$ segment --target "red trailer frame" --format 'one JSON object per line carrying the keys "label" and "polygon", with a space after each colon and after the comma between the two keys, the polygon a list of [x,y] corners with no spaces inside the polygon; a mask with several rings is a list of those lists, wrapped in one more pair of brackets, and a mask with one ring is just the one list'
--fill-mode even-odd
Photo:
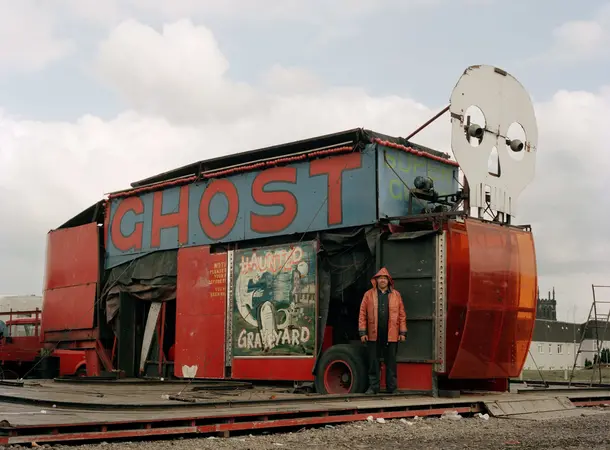
{"label": "red trailer frame", "polygon": [[[33,310],[11,310],[7,312],[0,312],[0,319],[7,325],[8,335],[0,337],[0,367],[3,373],[3,377],[8,378],[11,373],[15,377],[21,377],[33,370],[38,363],[43,349],[41,327],[41,309]],[[50,355],[59,359],[59,376],[84,376],[86,372],[85,352],[54,349]],[[32,328],[34,333],[22,335],[15,332],[15,328],[28,326]]]}
{"label": "red trailer frame", "polygon": [[[315,353],[299,356],[231,357],[235,339],[230,328],[235,293],[234,254],[248,248],[266,250],[278,244],[290,249],[301,242],[316,241],[321,234],[305,232],[296,238],[278,236],[271,240],[180,246],[175,252],[175,289],[165,284],[155,288],[141,282],[123,296],[120,277],[129,275],[148,259],[149,263],[169,250],[148,252],[108,270],[103,267],[108,255],[108,236],[113,236],[112,204],[122,205],[115,211],[143,213],[145,203],[135,195],[153,195],[154,201],[163,199],[163,190],[174,189],[183,208],[192,177],[160,182],[118,194],[97,204],[61,228],[48,234],[47,272],[44,296],[43,338],[47,346],[85,351],[88,375],[140,376],[281,381],[316,384],[317,391],[342,393],[362,390],[365,376],[364,355],[355,341],[336,339],[338,323],[329,323],[317,312],[313,336]],[[536,270],[534,245],[530,229],[472,218],[463,209],[450,212],[416,214],[379,220],[371,229],[377,236],[375,269],[386,265],[397,276],[405,266],[387,259],[381,247],[398,246],[408,253],[411,245],[427,239],[428,294],[422,299],[408,282],[424,269],[415,267],[403,279],[408,320],[417,331],[409,334],[430,350],[420,354],[408,342],[399,356],[398,389],[434,392],[440,388],[471,388],[506,391],[509,378],[519,375],[532,335],[535,318]],[[374,151],[380,164],[404,154],[455,167],[429,152],[357,132],[352,153]],[[115,307],[131,313],[123,318],[134,327],[109,326],[109,306],[101,304],[109,293],[115,292]],[[186,213],[163,214],[162,202],[154,214],[160,214],[167,229],[181,230],[178,214],[186,221]],[[328,143],[329,136],[298,145],[312,149],[300,159],[314,158],[320,139]],[[331,152],[315,160],[318,167],[344,157]],[[265,161],[266,166],[291,162],[274,148],[277,158]],[[159,302],[151,301],[151,289],[158,289],[166,296]],[[427,303],[426,312],[409,311],[413,304]],[[141,245],[143,227],[136,223],[134,230]],[[257,169],[257,164],[240,167],[240,174]],[[264,157],[264,150],[248,156],[249,160]],[[416,191],[407,208],[412,212]],[[156,238],[159,245],[163,235],[159,231]],[[316,293],[316,312],[321,300]],[[218,170],[228,163],[219,160]],[[166,178],[174,179],[177,174],[166,174]],[[345,141],[345,134],[333,138]],[[456,193],[456,202],[465,196]],[[346,215],[340,210],[334,216]],[[226,171],[216,170],[223,177]]]}

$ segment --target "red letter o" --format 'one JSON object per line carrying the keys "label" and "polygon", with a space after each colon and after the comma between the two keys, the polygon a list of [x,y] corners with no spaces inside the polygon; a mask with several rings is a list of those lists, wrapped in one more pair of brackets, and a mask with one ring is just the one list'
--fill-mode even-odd
{"label": "red letter o", "polygon": [[[226,179],[219,179],[211,182],[206,188],[201,199],[199,211],[199,218],[202,229],[207,236],[213,240],[220,240],[227,236],[233,228],[237,220],[239,212],[239,198],[237,190],[234,184],[230,181]],[[214,196],[219,193],[224,194],[228,201],[228,212],[222,223],[216,224],[211,220],[209,207]]]}

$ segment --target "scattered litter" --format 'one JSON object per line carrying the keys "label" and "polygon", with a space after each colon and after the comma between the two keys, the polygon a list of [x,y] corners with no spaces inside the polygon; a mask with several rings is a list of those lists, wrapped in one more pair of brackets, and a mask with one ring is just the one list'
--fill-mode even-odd
{"label": "scattered litter", "polygon": [[419,421],[423,420],[423,418],[419,416],[415,415],[417,416],[414,416],[413,420],[415,421]]}
{"label": "scattered litter", "polygon": [[56,404],[54,404],[53,403],[52,408],[56,408]]}
{"label": "scattered litter", "polygon": [[161,398],[165,400],[169,400],[169,394],[163,394],[162,393]]}
{"label": "scattered litter", "polygon": [[374,422],[374,420],[373,416],[368,416],[367,419],[367,421],[372,422]]}
{"label": "scattered litter", "polygon": [[377,418],[376,421],[378,423],[383,424],[385,423],[385,419],[383,418]]}
{"label": "scattered litter", "polygon": [[48,412],[45,410],[41,410],[40,413],[45,414]]}
{"label": "scattered litter", "polygon": [[275,443],[273,445],[278,446],[282,446],[285,444],[279,443]]}
{"label": "scattered litter", "polygon": [[400,420],[401,423],[411,426],[414,425],[414,422],[408,421],[406,419],[402,418]]}
{"label": "scattered litter", "polygon": [[459,412],[455,411],[446,411],[442,414],[441,419],[453,420],[455,420],[453,421],[462,419],[462,416],[457,413]]}
{"label": "scattered litter", "polygon": [[489,414],[485,413],[486,414],[477,413],[476,416],[477,417],[484,420],[489,420]]}
{"label": "scattered litter", "polygon": [[336,428],[335,427],[335,426],[327,424],[326,426],[325,424],[325,428],[332,429]]}

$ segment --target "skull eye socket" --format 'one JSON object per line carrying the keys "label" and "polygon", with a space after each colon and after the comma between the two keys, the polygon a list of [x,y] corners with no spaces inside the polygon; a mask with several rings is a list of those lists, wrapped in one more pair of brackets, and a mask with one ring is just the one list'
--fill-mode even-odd
{"label": "skull eye socket", "polygon": [[508,128],[506,134],[506,142],[507,152],[511,158],[517,161],[521,161],[524,157],[526,150],[526,145],[527,139],[525,131],[522,125],[517,122],[513,122]]}
{"label": "skull eye socket", "polygon": [[484,130],[486,127],[486,122],[485,115],[479,107],[475,105],[471,105],[466,110],[464,114],[464,124],[465,137],[472,147],[478,147],[484,138]]}

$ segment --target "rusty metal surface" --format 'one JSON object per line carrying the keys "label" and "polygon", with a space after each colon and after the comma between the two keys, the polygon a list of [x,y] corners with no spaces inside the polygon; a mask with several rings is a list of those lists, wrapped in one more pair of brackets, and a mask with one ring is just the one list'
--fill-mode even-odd
{"label": "rusty metal surface", "polygon": [[[43,381],[34,383],[26,383],[24,387],[0,385],[0,402],[9,406],[0,409],[0,421],[6,411],[29,404],[39,408],[51,408],[55,405],[63,411],[94,409],[108,411],[131,410],[130,415],[142,407],[144,414],[158,414],[158,418],[167,415],[177,416],[198,414],[211,409],[216,411],[249,408],[278,409],[306,408],[312,405],[328,407],[349,403],[352,407],[362,404],[378,406],[383,405],[423,406],[449,403],[454,404],[461,403],[505,401],[535,401],[555,398],[561,396],[571,400],[588,399],[610,399],[610,390],[579,390],[559,393],[555,392],[533,392],[525,396],[521,393],[487,393],[463,395],[460,399],[436,398],[428,396],[407,394],[370,396],[357,395],[339,396],[328,396],[313,394],[292,393],[290,389],[257,387],[249,389],[206,390],[198,388],[194,383],[151,383],[119,383],[97,384],[75,383],[56,383]],[[194,402],[182,401],[191,398]],[[174,401],[169,397],[180,398]],[[90,413],[96,415],[96,411]]]}
{"label": "rusty metal surface", "polygon": [[[77,227],[53,231],[48,234],[46,271],[45,276],[45,287],[43,295],[43,305],[42,328],[45,334],[54,331],[88,330],[94,326],[95,304],[100,263],[99,256],[99,232],[97,223],[91,223]],[[70,339],[64,334],[60,340],[66,341]],[[43,340],[48,341],[43,333]]]}
{"label": "rusty metal surface", "polygon": [[[0,387],[0,394],[12,393],[16,401],[20,395],[50,400],[57,399],[70,395],[72,399],[80,399],[82,407],[15,403],[0,400],[0,444],[92,440],[194,434],[201,435],[276,428],[350,422],[364,420],[369,416],[391,418],[422,416],[439,416],[449,409],[466,415],[486,411],[485,405],[508,405],[524,401],[543,410],[541,414],[554,414],[556,409],[547,407],[557,396],[550,393],[523,395],[511,393],[466,395],[456,399],[402,395],[388,396],[357,396],[353,398],[296,394],[261,388],[221,393],[213,404],[174,402],[166,398],[167,392],[180,392],[187,384],[137,383],[92,384],[43,382],[30,384],[23,387]],[[596,391],[579,394],[570,392],[565,401],[573,401],[576,407],[609,401],[610,391]],[[184,390],[183,394],[213,395],[218,392],[192,391]],[[115,408],[110,405],[122,397],[125,401],[122,408]],[[523,414],[533,415],[536,408],[523,408]],[[250,398],[249,403],[235,402],[235,398],[245,398]],[[167,407],[176,403],[190,406],[179,408]],[[166,407],[150,408],[154,404]],[[106,408],[98,407],[106,401]]]}
{"label": "rusty metal surface", "polygon": [[[126,408],[109,411],[108,409],[89,409],[59,406],[53,407],[30,404],[20,404],[0,401],[0,422],[6,420],[11,427],[68,426],[99,423],[114,424],[125,422],[148,422],[205,419],[216,418],[257,417],[273,415],[298,414],[315,414],[323,412],[357,411],[378,410],[390,411],[399,409],[404,411],[437,408],[470,407],[480,402],[481,397],[472,397],[457,399],[449,399],[402,396],[398,395],[391,398],[376,397],[360,398],[349,401],[330,398],[316,398],[306,402],[298,401],[260,404],[254,401],[249,405],[234,405],[227,401],[224,406],[213,406],[197,405],[187,408]],[[172,402],[167,400],[167,404]]]}

